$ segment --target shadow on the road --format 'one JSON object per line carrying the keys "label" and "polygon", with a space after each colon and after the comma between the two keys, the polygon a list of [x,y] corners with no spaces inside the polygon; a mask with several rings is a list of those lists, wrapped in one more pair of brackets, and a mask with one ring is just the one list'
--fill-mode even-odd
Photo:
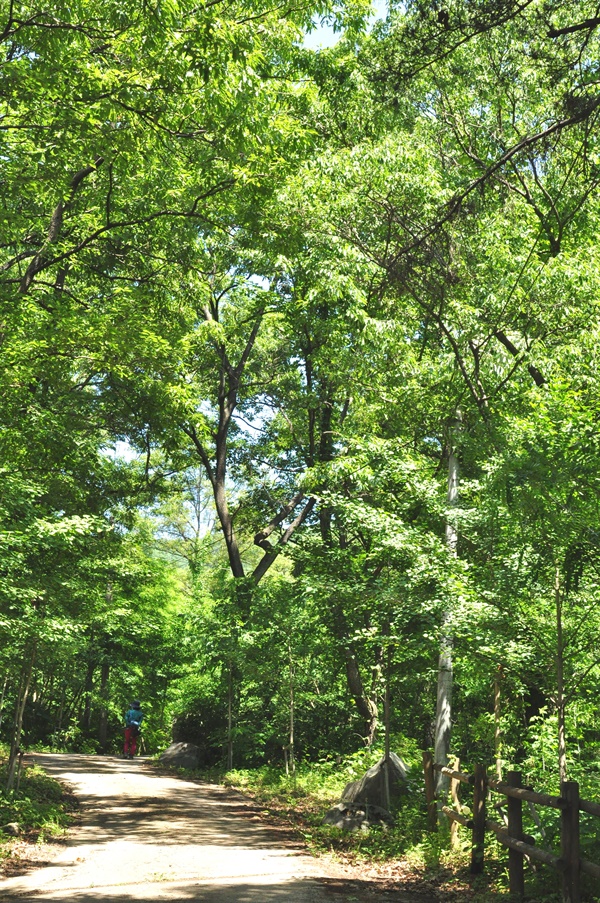
{"label": "shadow on the road", "polygon": [[44,754],[40,753],[30,753],[25,756],[25,763],[35,762],[45,768],[55,771],[63,767],[72,773],[78,773],[85,774],[89,773],[91,762],[95,772],[104,772],[115,773],[115,771],[126,773],[139,769],[142,764],[151,761],[150,757],[139,756],[132,760],[127,760],[120,756],[113,756],[61,753]]}
{"label": "shadow on the road", "polygon": [[[136,888],[115,887],[76,889],[68,889],[68,903],[169,903],[262,903],[311,903],[329,898],[334,903],[348,903],[359,900],[364,903],[375,899],[372,882],[367,881],[328,879],[325,886],[314,880],[294,880],[271,884],[228,883],[208,884],[146,885]],[[436,903],[435,898],[426,895],[398,892],[378,893],[376,899],[381,903]],[[58,897],[49,897],[45,895],[44,900],[58,900]],[[4,898],[7,902],[13,899],[24,899],[10,896]]]}
{"label": "shadow on the road", "polygon": [[[83,818],[78,830],[78,839],[87,843],[102,843],[120,839],[134,840],[139,843],[158,843],[162,846],[211,845],[249,849],[263,849],[277,845],[282,856],[301,855],[289,831],[261,823],[260,809],[239,796],[214,785],[191,782],[174,775],[165,791],[164,777],[143,766],[138,760],[128,761],[105,757],[40,755],[34,759],[53,776],[66,781],[78,773],[89,773],[92,758],[94,773],[126,775],[142,768],[149,795],[129,795],[125,783],[123,794],[107,800],[100,787],[98,796],[78,792]],[[156,795],[152,795],[153,783],[156,787]]]}
{"label": "shadow on the road", "polygon": [[237,803],[231,803],[221,800],[219,806],[211,805],[200,790],[197,798],[191,798],[189,789],[185,785],[180,789],[171,789],[168,797],[151,797],[123,798],[111,801],[110,805],[92,798],[80,797],[86,812],[79,834],[84,833],[86,842],[110,841],[120,838],[134,839],[140,843],[158,842],[162,845],[211,845],[261,848],[275,842],[275,832],[260,824],[260,817]]}
{"label": "shadow on the road", "polygon": [[[35,884],[17,878],[1,901],[29,900],[28,890],[32,891],[32,898],[57,903],[244,903],[342,903],[374,901],[375,884],[371,879],[309,878],[304,864],[294,858],[305,856],[288,832],[262,823],[260,808],[239,794],[211,785],[159,774],[138,761],[133,762],[106,757],[41,755],[34,758],[53,776],[77,784],[82,817],[66,849],[66,855],[45,863]],[[405,903],[435,903],[431,895],[398,890],[389,895],[380,891],[376,899]]]}

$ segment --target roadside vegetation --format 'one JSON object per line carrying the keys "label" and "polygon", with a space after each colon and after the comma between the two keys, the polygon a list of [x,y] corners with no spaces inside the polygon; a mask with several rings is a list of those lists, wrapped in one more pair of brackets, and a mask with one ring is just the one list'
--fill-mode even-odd
{"label": "roadside vegetation", "polygon": [[[322,823],[325,812],[339,801],[346,783],[358,779],[383,756],[383,748],[365,749],[351,755],[298,766],[295,773],[286,773],[282,765],[233,770],[211,769],[200,772],[202,779],[221,783],[241,791],[255,801],[267,821],[287,826],[314,855],[327,855],[373,877],[381,888],[393,889],[401,879],[404,887],[427,888],[442,893],[444,900],[469,900],[475,903],[492,903],[506,899],[507,883],[506,850],[492,838],[486,843],[486,873],[474,880],[470,874],[471,832],[461,829],[452,843],[448,826],[440,826],[437,833],[428,833],[421,763],[413,744],[395,736],[395,743],[410,769],[406,788],[395,800],[393,807],[394,824],[390,826],[372,826],[368,832],[345,832]],[[527,896],[538,903],[552,903],[559,898],[557,877],[549,869],[539,867],[527,871]],[[541,817],[539,822],[533,822],[530,811],[525,811],[524,830],[536,836],[541,846],[545,848],[559,847],[558,818],[555,812],[540,809],[536,814]],[[583,855],[595,861],[600,854],[600,832],[592,819],[587,819],[582,832]],[[599,900],[593,881],[584,881],[584,901]],[[497,820],[501,816],[493,810],[488,816]],[[462,813],[470,814],[467,805]]]}
{"label": "roadside vegetation", "polygon": [[[20,774],[17,787],[11,792],[0,790],[0,869],[3,862],[14,856],[18,857],[24,846],[48,842],[62,837],[72,821],[77,808],[75,799],[64,786],[49,776],[37,765],[24,765]],[[3,749],[0,753],[0,780],[6,780],[7,758],[7,750]]]}
{"label": "roadside vegetation", "polygon": [[[438,894],[446,902],[496,903],[506,898],[506,858],[498,845],[490,844],[486,874],[475,882],[469,873],[470,841],[468,834],[460,838],[457,846],[451,847],[448,829],[435,834],[427,833],[424,794],[417,763],[409,776],[408,789],[393,806],[394,824],[390,826],[372,826],[368,832],[345,832],[322,823],[324,813],[339,800],[345,784],[359,777],[380,758],[381,751],[362,752],[350,757],[299,767],[294,775],[286,775],[284,769],[272,767],[201,773],[208,780],[215,780],[241,791],[257,803],[265,820],[288,828],[314,856],[324,855],[352,869],[357,876],[372,878],[380,890],[393,890],[401,882],[404,889]],[[543,877],[535,884],[536,901],[552,903],[555,898],[552,882]]]}

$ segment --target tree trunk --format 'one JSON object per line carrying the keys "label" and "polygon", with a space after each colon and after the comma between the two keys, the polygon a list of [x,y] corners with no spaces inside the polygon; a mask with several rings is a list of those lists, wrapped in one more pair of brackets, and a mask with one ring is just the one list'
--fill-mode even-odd
{"label": "tree trunk", "polygon": [[93,661],[89,661],[86,669],[85,688],[85,702],[83,720],[84,727],[89,730],[91,726],[92,704],[93,679],[95,668],[95,664]]}
{"label": "tree trunk", "polygon": [[102,663],[101,667],[100,684],[100,689],[101,705],[99,723],[99,742],[102,750],[106,751],[108,744],[108,705],[107,701],[108,695],[108,685],[110,670],[110,662],[105,658]]}
{"label": "tree trunk", "polygon": [[[452,662],[453,640],[451,622],[451,614],[448,610],[443,618],[438,671],[434,749],[435,762],[447,765],[450,750],[453,679]],[[459,463],[454,446],[454,435],[460,426],[460,413],[458,413],[453,427],[450,432],[450,444],[448,460],[448,481],[447,500],[449,507],[455,506],[458,499],[459,475]],[[446,543],[451,555],[456,556],[458,536],[456,529],[449,520],[446,525]],[[448,778],[438,772],[436,791],[440,800],[448,794]]]}
{"label": "tree trunk", "polygon": [[[435,762],[447,765],[450,748],[451,734],[451,713],[453,684],[452,661],[452,638],[447,634],[442,641],[442,649],[439,656],[434,749]],[[436,792],[440,797],[446,795],[448,790],[448,778],[438,772]]]}
{"label": "tree trunk", "polygon": [[564,645],[562,611],[562,596],[560,582],[560,574],[558,566],[555,571],[555,598],[557,641],[556,669],[557,689],[558,742],[559,775],[561,783],[567,780],[567,766],[565,725],[566,705],[564,689]]}
{"label": "tree trunk", "polygon": [[225,541],[231,573],[236,578],[243,578],[245,575],[238,544],[230,512],[228,506],[225,488],[225,476],[223,473],[223,479],[215,480],[213,487],[215,505]]}
{"label": "tree trunk", "polygon": [[390,678],[391,650],[388,644],[385,680],[384,715],[385,729],[385,750],[384,773],[385,808],[389,811],[391,807],[390,784],[390,775],[389,777],[390,765]]}
{"label": "tree trunk", "polygon": [[233,765],[233,734],[232,730],[233,726],[233,680],[232,667],[230,664],[228,675],[228,715],[227,738],[227,769],[232,771]]}
{"label": "tree trunk", "polygon": [[0,700],[0,729],[2,724],[4,713],[4,704],[6,692],[9,682],[8,676],[5,676],[2,692]]}
{"label": "tree trunk", "polygon": [[10,793],[14,786],[15,776],[23,725],[23,718],[30,687],[37,647],[37,637],[33,642],[27,662],[23,666],[19,688],[16,701],[15,712],[7,772],[6,790]]}
{"label": "tree trunk", "polygon": [[59,709],[55,728],[55,732],[58,732],[62,730],[63,720],[65,705],[66,684],[64,680],[61,685],[61,693],[60,698]]}
{"label": "tree trunk", "polygon": [[495,725],[494,738],[497,780],[502,781],[502,749],[500,721],[501,713],[501,703],[500,682],[502,675],[502,666],[498,666],[498,672],[494,684],[494,723]]}
{"label": "tree trunk", "polygon": [[355,701],[357,708],[365,723],[365,734],[364,739],[367,746],[371,746],[374,739],[378,723],[378,709],[376,703],[366,695],[360,673],[357,660],[355,656],[350,649],[346,648],[345,651],[346,671],[348,684],[350,691]]}
{"label": "tree trunk", "polygon": [[295,774],[295,757],[294,742],[295,714],[295,701],[294,682],[295,676],[291,645],[289,648],[289,690],[290,694],[289,711],[289,765],[292,774]]}

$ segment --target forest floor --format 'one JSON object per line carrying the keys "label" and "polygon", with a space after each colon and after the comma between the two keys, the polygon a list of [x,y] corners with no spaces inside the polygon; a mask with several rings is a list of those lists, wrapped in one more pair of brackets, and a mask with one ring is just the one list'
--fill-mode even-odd
{"label": "forest floor", "polygon": [[59,901],[63,903],[153,903],[157,901],[216,903],[355,903],[443,903],[469,899],[471,895],[434,886],[411,875],[370,873],[363,867],[342,865],[327,857],[312,858],[289,828],[273,819],[256,802],[229,788],[190,780],[157,769],[143,759],[127,761],[118,758],[78,755],[36,755],[34,760],[52,776],[69,786],[80,803],[79,814],[63,843],[21,848],[0,886],[1,900]]}

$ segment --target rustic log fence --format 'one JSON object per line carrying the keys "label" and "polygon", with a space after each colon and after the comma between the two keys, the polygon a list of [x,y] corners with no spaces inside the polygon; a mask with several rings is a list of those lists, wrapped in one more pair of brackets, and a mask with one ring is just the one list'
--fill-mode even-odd
{"label": "rustic log fence", "polygon": [[[478,874],[483,871],[485,852],[485,832],[495,833],[497,840],[509,850],[509,887],[511,895],[517,899],[524,897],[524,857],[550,866],[561,875],[563,903],[581,903],[580,880],[582,873],[600,881],[600,865],[580,857],[580,811],[600,818],[600,804],[580,799],[578,782],[570,781],[561,782],[560,796],[547,795],[523,786],[521,772],[509,771],[506,782],[489,778],[483,765],[476,766],[473,774],[467,774],[434,762],[431,753],[425,751],[423,759],[429,830],[437,830],[437,804],[435,786],[435,771],[450,778],[452,800],[456,803],[458,799],[458,785],[467,785],[473,792],[472,816],[465,816],[457,809],[441,804],[440,809],[450,822],[472,830],[471,873]],[[523,802],[560,810],[560,856],[535,846],[535,838],[523,833]],[[501,794],[507,801],[507,824],[501,824],[487,818],[487,800],[491,793]]]}

